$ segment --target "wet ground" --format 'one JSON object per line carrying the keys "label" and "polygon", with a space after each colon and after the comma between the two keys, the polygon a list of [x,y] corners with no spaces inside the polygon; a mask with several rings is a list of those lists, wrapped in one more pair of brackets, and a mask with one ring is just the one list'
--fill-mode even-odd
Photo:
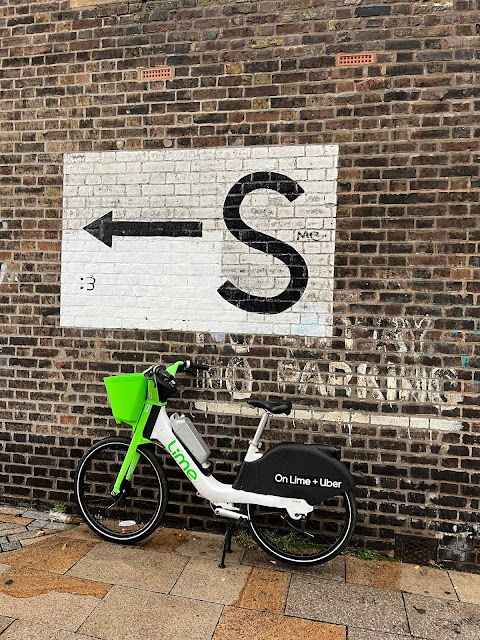
{"label": "wet ground", "polygon": [[150,538],[132,548],[103,542],[84,525],[68,526],[50,522],[46,513],[0,506],[0,531],[5,549],[0,558],[0,640],[180,640],[251,640],[257,638],[264,640],[405,640],[412,637],[433,640],[480,640],[480,575],[388,562],[374,562],[350,556],[336,558],[328,564],[308,569],[296,570],[277,562],[258,549],[245,549],[235,543],[224,570],[217,568],[223,541],[222,536],[163,528]]}

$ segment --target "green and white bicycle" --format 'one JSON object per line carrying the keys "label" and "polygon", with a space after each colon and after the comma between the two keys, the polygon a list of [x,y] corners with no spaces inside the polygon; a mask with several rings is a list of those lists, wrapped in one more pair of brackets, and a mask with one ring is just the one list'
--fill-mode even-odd
{"label": "green and white bicycle", "polygon": [[168,490],[165,472],[154,451],[153,443],[161,445],[193,484],[199,495],[209,501],[215,514],[227,518],[227,530],[220,567],[224,565],[225,553],[229,551],[233,522],[248,525],[257,544],[277,560],[299,566],[320,564],[333,558],[343,550],[352,536],[356,520],[356,508],[353,479],[340,458],[340,451],[334,447],[290,442],[278,443],[262,454],[260,438],[271,414],[289,414],[292,406],[290,401],[268,402],[251,398],[247,404],[264,412],[233,485],[220,482],[213,475],[209,448],[188,418],[177,414],[168,416],[165,408],[169,397],[176,391],[178,372],[208,370],[208,366],[187,361],[177,361],[167,368],[156,364],[140,374],[130,374],[104,378],[116,423],[125,422],[133,427],[133,438],[111,437],[95,443],[80,460],[75,477],[75,494],[83,519],[93,531],[108,541],[123,544],[133,544],[152,534],[162,522],[168,501]]}

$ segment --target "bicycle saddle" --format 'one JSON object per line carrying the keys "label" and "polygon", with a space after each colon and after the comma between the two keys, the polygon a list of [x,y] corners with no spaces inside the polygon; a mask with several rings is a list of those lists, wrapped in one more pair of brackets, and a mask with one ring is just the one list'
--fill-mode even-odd
{"label": "bicycle saddle", "polygon": [[268,402],[251,398],[247,399],[247,403],[252,407],[261,408],[273,414],[282,414],[289,415],[292,409],[292,405],[291,401],[285,400],[281,402]]}

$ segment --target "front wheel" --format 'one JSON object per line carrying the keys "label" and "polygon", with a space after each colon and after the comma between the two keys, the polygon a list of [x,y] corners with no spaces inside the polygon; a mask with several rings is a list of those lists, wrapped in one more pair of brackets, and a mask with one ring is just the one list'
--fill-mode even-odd
{"label": "front wheel", "polygon": [[299,520],[292,519],[284,509],[273,508],[256,505],[247,505],[247,512],[253,537],[260,547],[280,561],[297,566],[310,566],[327,562],[339,554],[345,548],[352,537],[356,522],[356,504],[353,492],[351,490],[315,506],[312,512]]}
{"label": "front wheel", "polygon": [[141,447],[137,448],[140,458],[131,479],[123,481],[119,495],[112,497],[111,492],[130,445],[130,440],[122,437],[111,437],[95,443],[84,455],[80,461],[75,476],[75,496],[85,523],[97,534],[108,541],[124,544],[132,544],[145,538],[156,530],[164,516],[168,500],[168,491],[165,473],[155,454],[148,449]]}

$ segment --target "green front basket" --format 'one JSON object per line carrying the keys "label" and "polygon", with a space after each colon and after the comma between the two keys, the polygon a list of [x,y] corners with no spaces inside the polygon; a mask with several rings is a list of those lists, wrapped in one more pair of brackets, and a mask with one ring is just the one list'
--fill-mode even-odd
{"label": "green front basket", "polygon": [[117,376],[113,376],[104,378],[104,382],[106,387],[108,396],[116,422],[119,424],[123,422],[133,426],[139,418],[143,408],[147,395],[147,388],[148,382],[142,372],[138,374],[128,374]]}

